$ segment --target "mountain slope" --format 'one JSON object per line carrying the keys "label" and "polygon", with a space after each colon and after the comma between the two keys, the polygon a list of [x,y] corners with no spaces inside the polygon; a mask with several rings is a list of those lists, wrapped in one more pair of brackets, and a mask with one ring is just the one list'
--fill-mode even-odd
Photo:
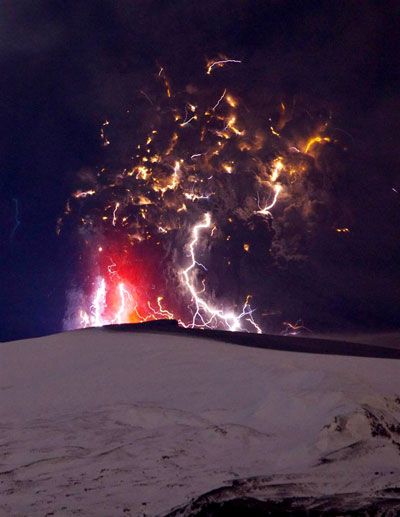
{"label": "mountain slope", "polygon": [[7,515],[145,515],[207,513],[211,503],[215,511],[232,498],[239,504],[249,501],[290,504],[295,498],[302,507],[354,509],[362,505],[382,504],[394,509],[398,503],[400,471],[400,360],[311,354],[236,346],[199,337],[152,332],[140,333],[92,329],[0,345],[0,513]]}

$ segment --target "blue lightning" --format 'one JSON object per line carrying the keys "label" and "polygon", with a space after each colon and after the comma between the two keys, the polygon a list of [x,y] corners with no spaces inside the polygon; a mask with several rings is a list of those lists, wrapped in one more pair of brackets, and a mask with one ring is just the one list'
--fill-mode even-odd
{"label": "blue lightning", "polygon": [[17,198],[13,198],[14,208],[15,206],[14,225],[10,235],[10,241],[12,241],[19,226],[20,226],[21,222],[19,216],[20,218],[19,207],[19,203]]}

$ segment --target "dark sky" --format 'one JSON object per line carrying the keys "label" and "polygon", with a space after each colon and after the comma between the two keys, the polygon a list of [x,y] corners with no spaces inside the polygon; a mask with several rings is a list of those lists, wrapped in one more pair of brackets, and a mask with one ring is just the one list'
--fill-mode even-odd
{"label": "dark sky", "polygon": [[338,190],[352,221],[352,236],[327,252],[318,248],[312,250],[309,267],[287,269],[270,282],[288,318],[302,317],[307,325],[319,330],[398,328],[400,291],[400,193],[400,168],[399,9],[397,1],[248,1],[244,0],[180,1],[117,1],[5,0],[0,5],[0,114],[0,216],[1,239],[0,272],[0,340],[35,336],[60,330],[65,308],[65,295],[76,266],[77,249],[66,239],[56,237],[55,226],[70,193],[77,185],[77,171],[97,165],[102,159],[98,125],[130,104],[133,93],[160,62],[179,85],[186,85],[204,69],[205,58],[222,53],[240,58],[249,68],[248,87],[259,94],[264,90],[279,95],[314,99],[332,109],[336,125],[351,135],[345,177]]}

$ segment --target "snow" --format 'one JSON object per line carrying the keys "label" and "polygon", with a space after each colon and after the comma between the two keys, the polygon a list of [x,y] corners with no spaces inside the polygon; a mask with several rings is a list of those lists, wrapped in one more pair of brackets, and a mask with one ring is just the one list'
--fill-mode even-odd
{"label": "snow", "polygon": [[[87,329],[36,339],[0,344],[0,515],[163,515],[214,489],[225,487],[232,499],[232,480],[240,480],[241,494],[256,493],[259,498],[280,498],[292,495],[360,494],[358,501],[398,490],[400,477],[400,364],[399,360],[312,354],[260,349],[165,333],[112,332],[101,329]],[[259,479],[249,486],[247,478]]]}

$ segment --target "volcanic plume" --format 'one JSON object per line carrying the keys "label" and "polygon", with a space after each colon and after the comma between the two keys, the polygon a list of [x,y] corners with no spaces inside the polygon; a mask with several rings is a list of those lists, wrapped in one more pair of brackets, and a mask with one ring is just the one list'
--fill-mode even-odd
{"label": "volcanic plume", "polygon": [[322,232],[349,232],[349,228],[338,225],[340,208],[334,203],[333,191],[338,180],[335,167],[344,146],[343,133],[333,127],[329,110],[318,108],[298,99],[282,99],[275,95],[261,102],[252,92],[236,86],[232,69],[245,74],[245,66],[237,59],[220,56],[206,62],[202,79],[198,85],[190,84],[176,90],[165,69],[160,65],[148,85],[133,95],[131,105],[118,117],[104,120],[100,130],[101,143],[105,149],[105,161],[95,170],[83,170],[79,176],[79,187],[71,196],[57,227],[60,232],[67,217],[74,222],[82,252],[85,281],[71,301],[67,325],[71,327],[145,321],[160,318],[176,318],[185,326],[262,332],[268,324],[262,321],[262,279],[268,267],[307,259],[307,250],[315,236]]}

